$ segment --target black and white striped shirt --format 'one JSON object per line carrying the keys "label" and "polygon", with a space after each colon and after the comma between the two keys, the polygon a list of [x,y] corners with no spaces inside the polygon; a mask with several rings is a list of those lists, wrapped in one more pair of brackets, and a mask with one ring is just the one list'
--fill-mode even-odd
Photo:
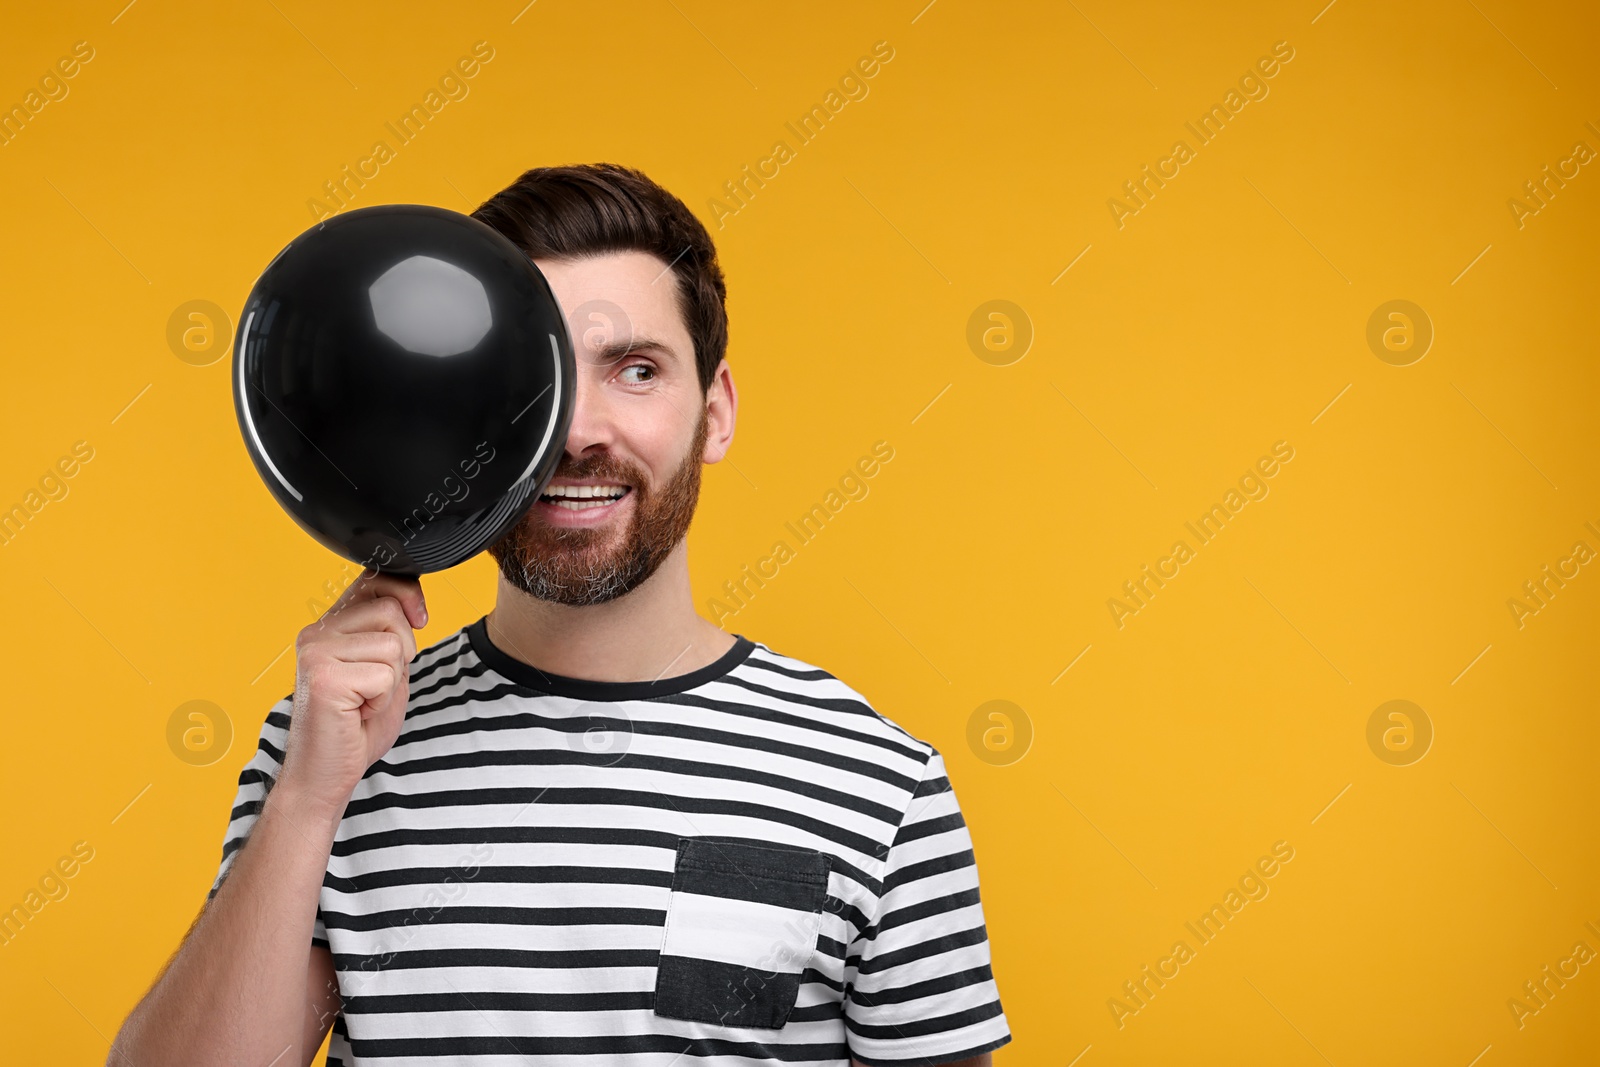
{"label": "black and white striped shirt", "polygon": [[[1012,1038],[994,981],[971,840],[938,750],[893,724],[838,678],[741,636],[716,663],[656,682],[601,683],[544,674],[491,644],[482,618],[418,653],[410,665],[409,705],[398,740],[358,784],[340,822],[321,892],[313,940],[332,952],[343,1007],[333,1026],[328,1065],[403,1067],[469,1062],[483,1067],[783,1063],[828,1065],[941,1063],[995,1049]],[[281,764],[293,703],[287,694],[268,713],[255,754],[242,771],[212,895],[244,842]]]}

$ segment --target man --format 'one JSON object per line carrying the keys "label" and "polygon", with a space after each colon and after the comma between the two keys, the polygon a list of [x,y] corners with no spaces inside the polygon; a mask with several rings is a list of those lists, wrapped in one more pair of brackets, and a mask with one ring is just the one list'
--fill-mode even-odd
{"label": "man", "polygon": [[179,950],[121,1029],[108,1064],[308,1064],[332,1027],[328,1064],[748,1064],[984,1064],[1011,1036],[992,973],[970,837],[938,752],[880,715],[842,681],[695,614],[685,544],[704,464],[720,461],[733,441],[737,400],[726,352],[725,286],[710,237],[682,202],[634,170],[597,165],[532,169],[474,213],[533,256],[570,320],[578,362],[576,407],[562,462],[545,495],[491,552],[501,571],[494,611],[418,653],[412,630],[427,624],[420,583],[367,573],[297,639],[297,688],[271,709],[240,782],[212,895]]}

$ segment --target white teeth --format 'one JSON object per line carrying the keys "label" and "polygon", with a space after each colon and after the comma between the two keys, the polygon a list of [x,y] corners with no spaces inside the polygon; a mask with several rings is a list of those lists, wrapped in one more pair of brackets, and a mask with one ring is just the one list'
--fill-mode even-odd
{"label": "white teeth", "polygon": [[573,511],[612,506],[629,491],[627,486],[601,486],[584,485],[550,487],[542,496],[542,501]]}
{"label": "white teeth", "polygon": [[582,485],[578,486],[561,486],[549,487],[543,495],[547,497],[559,497],[571,499],[585,499],[598,497],[613,499],[624,495],[628,488],[624,486],[603,486]]}

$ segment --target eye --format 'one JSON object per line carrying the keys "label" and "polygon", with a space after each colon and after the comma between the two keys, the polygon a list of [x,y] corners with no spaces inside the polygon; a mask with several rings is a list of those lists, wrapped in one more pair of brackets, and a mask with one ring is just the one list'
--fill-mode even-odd
{"label": "eye", "polygon": [[644,378],[635,378],[631,380],[630,384],[643,384],[654,379],[656,372],[653,366],[645,362],[638,362],[629,365],[621,370],[619,374],[626,374],[632,371],[644,371],[648,375]]}

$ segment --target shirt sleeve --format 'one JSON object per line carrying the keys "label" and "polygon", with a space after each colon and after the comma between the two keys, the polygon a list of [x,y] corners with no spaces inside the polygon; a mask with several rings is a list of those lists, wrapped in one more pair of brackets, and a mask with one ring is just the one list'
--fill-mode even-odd
{"label": "shirt sleeve", "polygon": [[[291,693],[279,700],[269,712],[261,730],[256,751],[239,774],[237,790],[223,844],[220,864],[207,898],[208,903],[215,896],[261,812],[263,803],[281,768],[294,698]],[[330,947],[319,902],[312,935],[312,944]]]}
{"label": "shirt sleeve", "polygon": [[889,849],[875,917],[852,944],[847,957],[845,1013],[851,1056],[868,1065],[937,1064],[979,1055],[1010,1042],[1011,1035],[990,966],[990,952],[980,899],[978,875],[972,842],[940,755],[935,749]]}

